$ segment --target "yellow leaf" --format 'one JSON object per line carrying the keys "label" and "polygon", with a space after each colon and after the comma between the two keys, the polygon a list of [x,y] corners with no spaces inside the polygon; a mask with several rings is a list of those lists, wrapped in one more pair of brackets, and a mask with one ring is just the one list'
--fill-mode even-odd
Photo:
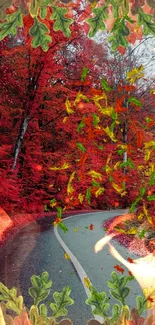
{"label": "yellow leaf", "polygon": [[90,288],[91,284],[91,283],[88,277],[85,277],[84,280],[84,282],[87,288]]}
{"label": "yellow leaf", "polygon": [[145,152],[144,161],[148,161],[150,159],[151,151],[150,149],[146,149]]}
{"label": "yellow leaf", "polygon": [[152,218],[149,216],[148,211],[145,204],[143,204],[143,208],[144,214],[147,218],[148,222],[152,225]]}
{"label": "yellow leaf", "polygon": [[117,142],[116,138],[115,138],[114,134],[110,129],[108,126],[105,128],[102,129],[105,131],[105,132],[110,138],[113,142]]}
{"label": "yellow leaf", "polygon": [[126,231],[125,230],[120,228],[114,227],[114,231],[115,230],[120,233],[125,233],[126,235]]}
{"label": "yellow leaf", "polygon": [[106,107],[108,108],[103,108],[99,109],[100,113],[104,114],[102,115],[107,115],[111,117],[113,112],[114,112],[114,111],[113,107]]}
{"label": "yellow leaf", "polygon": [[144,144],[145,148],[149,148],[150,147],[155,146],[155,141],[148,141],[150,142],[145,142]]}
{"label": "yellow leaf", "polygon": [[68,118],[69,117],[64,117],[63,119],[63,123],[67,123],[66,122]]}
{"label": "yellow leaf", "polygon": [[76,106],[76,104],[80,102],[82,99],[88,101],[88,98],[80,92],[79,91],[74,102],[74,106]]}
{"label": "yellow leaf", "polygon": [[94,178],[99,178],[97,179],[102,180],[102,174],[93,170],[90,170],[88,173],[88,175],[90,175]]}
{"label": "yellow leaf", "polygon": [[114,166],[114,168],[112,169],[117,170],[118,166],[119,167],[121,163],[119,160]]}
{"label": "yellow leaf", "polygon": [[107,162],[106,160],[105,170],[107,174],[111,172],[112,170],[110,166],[109,167],[109,163],[111,159],[111,155],[112,154],[108,155]]}
{"label": "yellow leaf", "polygon": [[95,193],[96,198],[97,197],[102,194],[103,194],[104,190],[103,186],[102,188],[101,186]]}
{"label": "yellow leaf", "polygon": [[113,188],[120,194],[123,195],[127,194],[126,193],[123,188],[119,186],[115,183],[112,182],[112,184]]}
{"label": "yellow leaf", "polygon": [[71,166],[67,163],[65,161],[62,167],[51,167],[48,169],[53,170],[60,170],[67,169]]}
{"label": "yellow leaf", "polygon": [[74,227],[74,232],[78,232],[78,227]]}
{"label": "yellow leaf", "polygon": [[106,108],[107,106],[107,97],[103,92],[103,95],[99,96],[101,95],[96,95],[92,98],[95,104],[99,109],[100,110],[104,109],[103,108],[99,102],[101,100],[105,100],[106,102]]}
{"label": "yellow leaf", "polygon": [[144,73],[143,72],[144,68],[142,65],[138,68],[135,68],[128,72],[127,71],[127,75],[126,79],[131,83],[134,83],[139,79],[143,77],[144,77]]}
{"label": "yellow leaf", "polygon": [[67,260],[71,258],[70,257],[67,253],[64,253],[65,260],[66,258]]}
{"label": "yellow leaf", "polygon": [[[155,300],[155,287],[151,287],[149,288],[145,288],[143,289],[143,293],[145,297],[147,300],[147,308],[152,308],[154,306]],[[148,298],[152,298],[152,302],[151,300],[148,300]]]}
{"label": "yellow leaf", "polygon": [[82,203],[84,199],[84,195],[80,193],[79,192],[78,198],[80,203],[82,204]]}
{"label": "yellow leaf", "polygon": [[69,100],[68,101],[68,97],[65,102],[66,110],[68,114],[70,114],[74,113],[73,109],[71,108],[71,104]]}
{"label": "yellow leaf", "polygon": [[139,165],[138,168],[138,170],[141,170],[145,167],[143,165]]}
{"label": "yellow leaf", "polygon": [[150,163],[148,167],[148,170],[145,171],[145,175],[147,176],[151,176],[151,175],[154,171],[154,164]]}
{"label": "yellow leaf", "polygon": [[143,219],[144,215],[143,213],[140,213],[137,218],[139,218],[137,219],[141,221]]}
{"label": "yellow leaf", "polygon": [[74,190],[72,186],[72,182],[74,178],[76,171],[74,171],[71,175],[69,179],[69,181],[67,187],[67,193],[69,196],[72,192],[73,193]]}
{"label": "yellow leaf", "polygon": [[133,235],[137,234],[138,231],[137,231],[136,227],[132,227],[125,233]]}
{"label": "yellow leaf", "polygon": [[0,325],[5,325],[6,324],[4,318],[1,306],[0,307]]}

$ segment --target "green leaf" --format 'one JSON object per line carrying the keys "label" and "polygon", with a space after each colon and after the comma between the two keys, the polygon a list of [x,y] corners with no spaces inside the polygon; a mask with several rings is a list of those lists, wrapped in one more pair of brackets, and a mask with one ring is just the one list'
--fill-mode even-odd
{"label": "green leaf", "polygon": [[155,183],[155,170],[151,175],[149,183],[149,185],[154,185]]}
{"label": "green leaf", "polygon": [[58,222],[58,227],[62,230],[63,230],[65,234],[68,230],[67,226],[62,222],[60,222],[59,224]]}
{"label": "green leaf", "polygon": [[122,276],[119,280],[119,287],[121,290],[124,286],[125,288],[125,286],[128,281],[128,276]]}
{"label": "green leaf", "polygon": [[71,290],[69,286],[65,286],[67,287],[63,288],[62,292],[54,292],[53,297],[55,301],[55,303],[50,302],[50,308],[51,308],[53,312],[52,316],[55,318],[61,317],[62,316],[66,316],[68,312],[66,308],[64,307],[74,304],[74,300],[70,298],[70,296]]}
{"label": "green leaf", "polygon": [[29,288],[29,293],[31,297],[32,297],[34,301],[34,305],[38,306],[38,303],[46,299],[49,294],[50,294],[50,290],[52,285],[52,281],[49,280],[49,277],[48,272],[43,272],[40,276],[34,275],[31,278],[32,287]]}
{"label": "green leaf", "polygon": [[140,196],[142,197],[145,193],[146,189],[143,187],[141,188],[140,189]]}
{"label": "green leaf", "polygon": [[137,296],[136,299],[137,309],[140,316],[146,309],[147,311],[147,301],[145,297],[144,296],[140,297],[142,296]]}
{"label": "green leaf", "polygon": [[136,105],[136,106],[140,106],[141,108],[142,104],[139,100],[134,97],[130,97],[128,100],[129,103],[132,103]]}
{"label": "green leaf", "polygon": [[155,35],[155,23],[153,21],[154,17],[151,15],[144,13],[143,9],[140,6],[138,9],[137,21],[137,25],[140,26],[144,27],[143,28],[143,34],[146,35],[151,35],[149,34]]}
{"label": "green leaf", "polygon": [[18,314],[19,315],[21,314],[23,307],[23,297],[21,296],[17,296],[17,290],[16,288],[8,289],[4,284],[0,282],[0,301],[6,303],[6,308],[11,310]]}
{"label": "green leaf", "polygon": [[78,126],[77,130],[79,133],[81,129],[84,128],[85,124],[83,121],[81,121]]}
{"label": "green leaf", "polygon": [[33,36],[32,45],[33,48],[36,48],[40,46],[41,46],[44,52],[48,51],[49,45],[50,42],[51,44],[52,39],[48,32],[50,32],[48,28],[45,24],[40,22],[36,17],[34,20],[34,23],[29,32],[30,35]]}
{"label": "green leaf", "polygon": [[112,51],[115,51],[119,45],[120,46],[126,47],[128,46],[128,42],[126,38],[130,33],[130,31],[128,27],[126,25],[126,19],[128,22],[129,18],[127,15],[120,19],[119,17],[115,22],[114,25],[111,31],[112,35],[108,38],[109,42],[111,42],[111,45]]}
{"label": "green leaf", "polygon": [[76,143],[77,146],[79,150],[80,150],[84,153],[86,150],[84,146],[80,143]]}
{"label": "green leaf", "polygon": [[90,26],[89,37],[93,37],[97,32],[97,31],[102,30],[102,31],[106,29],[106,26],[104,22],[105,19],[108,19],[107,8],[107,6],[102,6],[98,8],[94,8],[92,11],[95,15],[95,17],[87,19],[86,21]]}
{"label": "green leaf", "polygon": [[86,198],[88,202],[88,204],[91,204],[91,189],[89,187],[86,192]]}
{"label": "green leaf", "polygon": [[50,18],[51,20],[55,20],[54,26],[53,27],[54,31],[59,31],[59,30],[63,32],[63,33],[66,37],[70,37],[71,33],[69,26],[73,23],[73,19],[65,17],[66,12],[67,14],[67,10],[66,8],[62,8],[57,6],[54,6],[53,8],[52,6],[53,12]]}
{"label": "green leaf", "polygon": [[39,313],[38,307],[33,305],[32,305],[29,312],[30,318],[30,322],[31,320],[32,325],[45,325],[47,324],[46,320],[46,316],[45,318],[40,314]]}
{"label": "green leaf", "polygon": [[114,321],[117,320],[117,319],[120,315],[121,309],[120,305],[116,304],[114,306],[113,304],[112,313],[112,319],[110,320]]}
{"label": "green leaf", "polygon": [[115,298],[117,300],[121,301],[121,297],[120,297],[119,293],[118,293],[114,290],[110,290],[110,292],[114,299]]}
{"label": "green leaf", "polygon": [[84,67],[82,71],[81,78],[82,83],[84,81],[86,77],[89,72],[89,69],[86,67]]}
{"label": "green leaf", "polygon": [[155,195],[151,195],[153,196],[147,196],[147,200],[150,201],[155,201]]}
{"label": "green leaf", "polygon": [[129,295],[130,291],[131,290],[127,287],[126,287],[121,290],[122,292],[121,291],[122,295],[123,300],[124,299]]}
{"label": "green leaf", "polygon": [[60,218],[62,217],[62,207],[57,207],[57,217]]}
{"label": "green leaf", "polygon": [[89,298],[84,302],[88,305],[95,306],[95,308],[92,312],[93,315],[98,315],[104,317],[108,316],[107,315],[107,308],[108,310],[110,305],[106,302],[107,300],[106,293],[104,292],[98,292],[95,287],[92,286],[90,289],[91,294],[90,298]]}
{"label": "green leaf", "polygon": [[144,228],[138,235],[140,239],[144,238],[146,231]]}
{"label": "green leaf", "polygon": [[20,7],[19,9],[14,12],[14,13],[8,15],[7,14],[4,22],[0,23],[0,41],[4,39],[6,36],[11,35],[15,36],[17,32],[17,28],[23,26],[23,22],[22,15]]}
{"label": "green leaf", "polygon": [[110,92],[112,89],[108,84],[106,80],[103,78],[101,80],[102,87],[105,91]]}
{"label": "green leaf", "polygon": [[93,123],[95,128],[98,124],[100,120],[98,116],[94,113],[92,114],[93,118]]}
{"label": "green leaf", "polygon": [[47,308],[45,304],[41,304],[39,307],[40,315],[45,318],[47,318],[47,314],[48,312]]}

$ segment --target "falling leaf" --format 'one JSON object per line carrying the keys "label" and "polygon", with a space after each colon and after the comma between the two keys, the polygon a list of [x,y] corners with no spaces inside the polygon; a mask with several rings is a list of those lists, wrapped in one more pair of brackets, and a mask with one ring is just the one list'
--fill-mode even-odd
{"label": "falling leaf", "polygon": [[85,277],[84,280],[85,285],[88,289],[89,287],[90,289],[91,283],[88,277]]}
{"label": "falling leaf", "polygon": [[74,227],[74,232],[78,232],[78,227]]}
{"label": "falling leaf", "polygon": [[66,260],[70,259],[70,257],[65,251],[64,255],[65,259],[68,259]]}
{"label": "falling leaf", "polygon": [[115,265],[114,268],[119,272],[123,274],[124,273],[124,269],[118,265]]}
{"label": "falling leaf", "polygon": [[56,167],[55,166],[53,167],[48,168],[51,170],[60,170],[67,169],[71,166],[67,163],[65,161],[62,167]]}
{"label": "falling leaf", "polygon": [[99,188],[95,193],[96,198],[97,197],[102,194],[103,194],[104,190],[104,188],[103,187],[99,187]]}
{"label": "falling leaf", "polygon": [[106,94],[103,93],[101,96],[97,95],[94,96],[93,99],[94,102],[97,108],[98,106],[99,110],[102,110],[103,108],[100,103],[101,100],[105,100],[106,104],[106,108],[107,106],[107,98]]}
{"label": "falling leaf", "polygon": [[138,68],[135,68],[128,72],[127,73],[127,78],[126,78],[129,82],[134,83],[139,79],[143,77],[144,75],[143,70],[144,72],[144,68],[142,65]]}
{"label": "falling leaf", "polygon": [[104,132],[108,135],[113,142],[117,142],[117,140],[114,135],[114,134],[110,129],[108,126],[105,128],[103,128]]}
{"label": "falling leaf", "polygon": [[74,171],[71,175],[69,179],[69,181],[67,187],[67,194],[70,195],[74,190],[72,186],[72,182],[74,178],[76,171]]}
{"label": "falling leaf", "polygon": [[81,193],[79,193],[78,198],[80,203],[82,204],[82,203],[84,199],[84,195]]}
{"label": "falling leaf", "polygon": [[86,100],[84,101],[89,102],[89,99],[84,95],[80,92],[79,91],[74,102],[74,106],[77,106],[75,105],[81,101],[82,100]]}
{"label": "falling leaf", "polygon": [[129,263],[134,263],[133,258],[132,260],[129,256],[127,259]]}
{"label": "falling leaf", "polygon": [[102,174],[93,170],[90,170],[88,173],[88,175],[90,175],[94,178],[99,178],[97,179],[102,180]]}
{"label": "falling leaf", "polygon": [[71,108],[71,104],[68,98],[67,98],[65,102],[66,110],[69,115],[74,113],[73,109]]}
{"label": "falling leaf", "polygon": [[94,225],[92,224],[90,224],[89,229],[92,230],[94,229]]}

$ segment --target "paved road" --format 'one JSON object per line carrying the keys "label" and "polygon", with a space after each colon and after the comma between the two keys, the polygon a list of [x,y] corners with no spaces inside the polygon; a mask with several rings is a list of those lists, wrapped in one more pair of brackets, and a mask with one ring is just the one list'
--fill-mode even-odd
{"label": "paved road", "polygon": [[[75,300],[75,304],[69,307],[69,312],[68,316],[72,319],[75,325],[85,325],[87,320],[91,318],[91,308],[83,303],[87,297],[82,283],[80,277],[71,260],[64,259],[64,251],[60,243],[56,237],[51,223],[46,218],[44,228],[39,222],[34,222],[22,230],[12,238],[8,242],[4,249],[0,253],[0,280],[10,287],[17,286],[25,298],[25,303],[29,306],[31,302],[31,298],[27,294],[30,283],[29,279],[32,274],[39,274],[47,269],[53,282],[53,291],[60,291],[66,285],[71,286],[72,290],[71,296]],[[61,238],[61,242],[66,245],[87,275],[94,286],[99,290],[108,292],[106,283],[109,278],[114,266],[119,263],[110,255],[108,246],[105,246],[104,250],[97,254],[94,253],[94,246],[97,241],[104,236],[102,225],[105,220],[125,212],[121,210],[107,212],[91,213],[70,217],[64,221],[68,228],[67,234],[64,234],[59,228],[57,235]],[[134,306],[136,296],[142,292],[136,281],[133,281],[132,295],[127,300],[129,306]],[[115,241],[114,245],[123,257],[138,258],[133,254],[129,253]],[[92,223],[94,227],[93,231],[86,229]],[[74,230],[75,226],[78,230],[76,233]]]}

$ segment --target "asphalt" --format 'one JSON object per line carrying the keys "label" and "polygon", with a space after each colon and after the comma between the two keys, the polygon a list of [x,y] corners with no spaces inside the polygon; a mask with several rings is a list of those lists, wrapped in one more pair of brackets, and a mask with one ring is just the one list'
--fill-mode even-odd
{"label": "asphalt", "polygon": [[[44,271],[48,271],[50,277],[53,282],[51,295],[48,299],[48,302],[52,300],[52,295],[54,291],[61,291],[65,285],[69,285],[72,289],[71,296],[75,303],[68,308],[68,317],[70,317],[75,325],[85,325],[88,319],[93,318],[91,312],[91,308],[83,303],[87,298],[83,285],[75,268],[70,259],[65,259],[63,249],[55,236],[53,228],[50,221],[47,218],[41,221],[34,222],[27,226],[10,239],[5,246],[0,251],[0,281],[10,288],[14,286],[18,288],[19,292],[24,296],[25,304],[29,307],[32,301],[28,294],[28,289],[30,286],[30,277],[34,274],[40,274]],[[112,257],[107,244],[102,251],[95,255],[94,248],[95,243],[105,235],[102,227],[103,221],[125,212],[121,210],[114,211],[83,214],[65,219],[65,223],[69,231],[65,234],[58,228],[58,232],[61,238],[84,269],[93,285],[100,291],[106,291],[108,296],[107,280],[109,280],[111,272],[115,270],[114,267],[117,263],[124,268],[124,266]],[[135,280],[129,283],[132,287],[131,296],[126,300],[130,308],[135,306],[136,296],[141,294],[141,289]],[[134,259],[138,257],[134,254],[130,253],[116,242],[113,242],[114,246],[125,259],[128,257]],[[94,227],[93,230],[88,229],[91,223]],[[114,305],[114,299],[110,298],[111,305]],[[128,275],[127,269],[124,274]]]}

